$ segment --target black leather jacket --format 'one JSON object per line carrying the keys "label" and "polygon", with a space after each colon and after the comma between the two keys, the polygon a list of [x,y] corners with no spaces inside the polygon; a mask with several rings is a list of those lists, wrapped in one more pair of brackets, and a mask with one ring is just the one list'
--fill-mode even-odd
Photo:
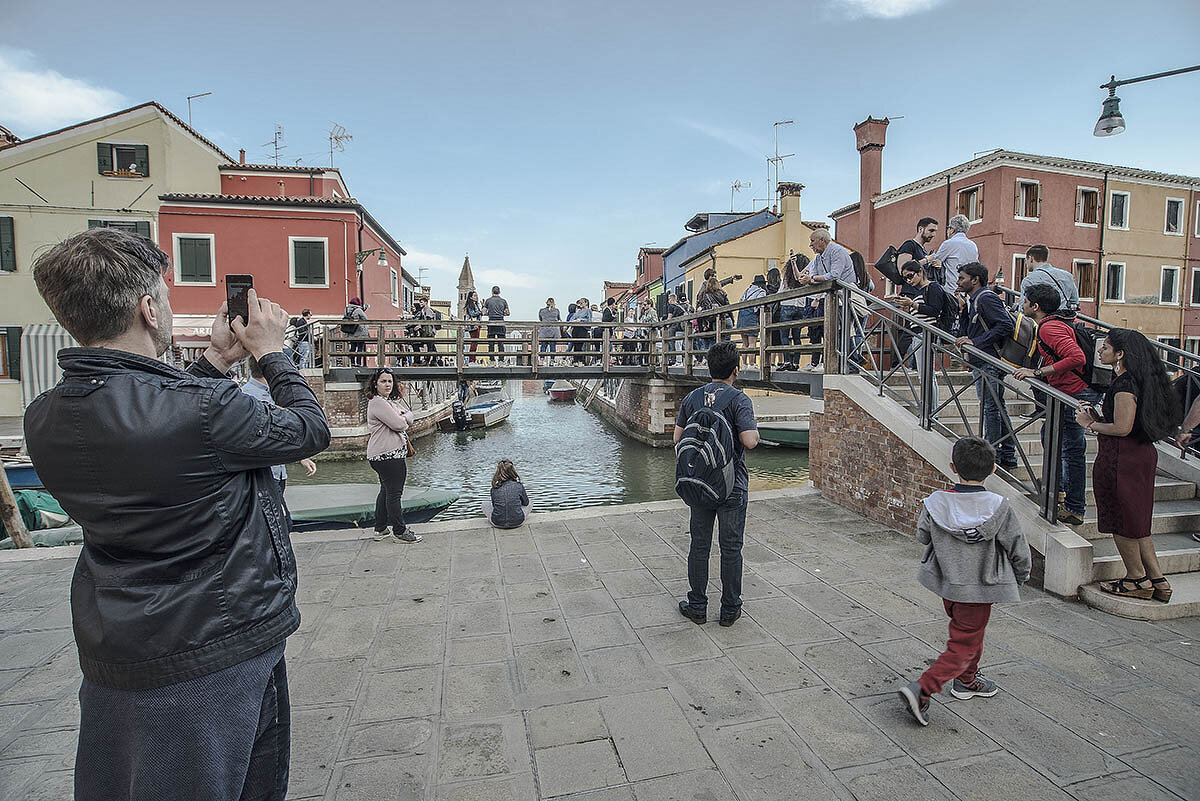
{"label": "black leather jacket", "polygon": [[199,677],[239,663],[280,643],[300,625],[294,599],[297,571],[281,507],[282,497],[268,467],[312,456],[329,446],[330,432],[320,405],[289,359],[279,352],[265,356],[260,362],[277,408],[250,398],[203,358],[186,373],[148,357],[109,349],[73,348],[60,351],[63,380],[28,406],[24,420],[27,449],[44,484],[84,531],[84,543],[71,586],[72,617],[82,672],[93,682],[120,689],[152,688]]}

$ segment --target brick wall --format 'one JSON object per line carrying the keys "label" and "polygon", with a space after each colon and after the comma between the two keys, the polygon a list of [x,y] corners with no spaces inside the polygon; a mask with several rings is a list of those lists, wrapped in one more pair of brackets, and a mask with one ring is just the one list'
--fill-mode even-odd
{"label": "brick wall", "polygon": [[914,531],[923,499],[935,490],[949,489],[952,485],[945,475],[868,414],[841,391],[825,389],[824,412],[811,414],[809,460],[811,482],[829,499],[875,521],[905,532]]}
{"label": "brick wall", "polygon": [[623,380],[620,392],[615,402],[601,395],[588,407],[594,410],[624,433],[642,442],[659,448],[672,445],[673,429],[679,405],[691,387],[658,379],[629,378]]}

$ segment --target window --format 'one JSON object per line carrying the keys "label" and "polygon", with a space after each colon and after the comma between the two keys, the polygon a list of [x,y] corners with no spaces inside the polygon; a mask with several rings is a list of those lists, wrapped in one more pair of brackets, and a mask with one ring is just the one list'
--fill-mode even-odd
{"label": "window", "polygon": [[1098,224],[1098,218],[1099,190],[1087,187],[1077,187],[1075,223],[1080,226],[1094,226]]}
{"label": "window", "polygon": [[10,217],[0,217],[0,271],[7,272],[14,272],[16,267],[14,228],[14,220]]}
{"label": "window", "polygon": [[1168,235],[1183,236],[1183,206],[1184,200],[1179,198],[1167,198],[1166,202],[1164,226],[1164,233]]}
{"label": "window", "polygon": [[214,234],[173,234],[174,246],[175,283],[215,286],[215,272],[213,264]]}
{"label": "window", "polygon": [[1109,302],[1124,302],[1125,270],[1125,263],[1107,262],[1104,301]]}
{"label": "window", "polygon": [[982,220],[983,212],[983,184],[958,191],[957,213],[967,216],[970,222],[974,223]]}
{"label": "window", "polygon": [[328,287],[327,238],[311,238],[289,237],[291,277],[291,287]]}
{"label": "window", "polygon": [[140,178],[150,176],[148,153],[148,146],[139,144],[97,143],[97,159],[98,173],[109,177]]}
{"label": "window", "polygon": [[693,288],[693,280],[689,279],[687,282],[687,296],[689,304],[694,303]]}
{"label": "window", "polygon": [[396,269],[390,269],[390,298],[392,307],[399,307],[399,296],[398,275]]}
{"label": "window", "polygon": [[1129,208],[1130,196],[1128,192],[1110,191],[1109,229],[1129,230]]}
{"label": "window", "polygon": [[[1200,337],[1196,336],[1187,336],[1184,345],[1184,350],[1194,355],[1200,356]],[[1195,367],[1195,362],[1191,362],[1190,365]]]}
{"label": "window", "polygon": [[767,269],[768,275],[771,270],[778,270],[778,259],[773,258],[769,258],[767,261]]}
{"label": "window", "polygon": [[0,327],[0,379],[15,380],[20,380],[20,341],[22,329],[11,325],[10,327]]}
{"label": "window", "polygon": [[[1167,336],[1156,336],[1155,338],[1158,343],[1178,349],[1182,347],[1179,337]],[[1165,352],[1161,354],[1166,362],[1174,369],[1178,369],[1180,365],[1181,357],[1177,354],[1169,352]]]}
{"label": "window", "polygon": [[1014,219],[1037,220],[1040,216],[1041,201],[1040,194],[1040,185],[1037,181],[1025,180],[1017,180],[1015,188]]}
{"label": "window", "polygon": [[1096,278],[1094,261],[1076,259],[1073,263],[1073,271],[1080,300],[1093,300],[1095,296]]}
{"label": "window", "polygon": [[1192,268],[1191,273],[1191,294],[1190,305],[1195,306],[1200,306],[1200,268]]}
{"label": "window", "polygon": [[1021,254],[1014,254],[1012,261],[1012,283],[1011,288],[1015,289],[1019,289],[1023,280],[1027,274],[1027,264],[1025,255]]}
{"label": "window", "polygon": [[1172,266],[1162,266],[1161,271],[1161,278],[1159,303],[1163,305],[1174,305],[1179,303],[1179,286],[1180,268]]}
{"label": "window", "polygon": [[127,231],[152,240],[150,222],[138,220],[88,220],[88,228],[104,227]]}

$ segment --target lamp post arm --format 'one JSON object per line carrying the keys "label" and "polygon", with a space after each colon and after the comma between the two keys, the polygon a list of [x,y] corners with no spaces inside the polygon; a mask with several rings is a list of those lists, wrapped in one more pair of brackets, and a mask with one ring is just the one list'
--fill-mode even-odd
{"label": "lamp post arm", "polygon": [[1115,91],[1116,87],[1185,73],[1196,71],[1200,71],[1200,65],[1178,69],[1130,79],[1121,80],[1119,81],[1115,79],[1115,75],[1111,76],[1109,82],[1100,86],[1099,88],[1107,89],[1111,92]]}

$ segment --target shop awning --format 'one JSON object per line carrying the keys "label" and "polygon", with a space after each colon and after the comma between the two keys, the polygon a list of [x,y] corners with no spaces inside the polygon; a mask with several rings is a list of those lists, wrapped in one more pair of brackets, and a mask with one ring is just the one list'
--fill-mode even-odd
{"label": "shop awning", "polygon": [[61,378],[62,371],[57,362],[58,351],[64,348],[76,347],[77,343],[62,326],[55,324],[33,324],[25,327],[22,332],[20,348],[21,362],[22,406],[27,407],[37,396],[56,385]]}

